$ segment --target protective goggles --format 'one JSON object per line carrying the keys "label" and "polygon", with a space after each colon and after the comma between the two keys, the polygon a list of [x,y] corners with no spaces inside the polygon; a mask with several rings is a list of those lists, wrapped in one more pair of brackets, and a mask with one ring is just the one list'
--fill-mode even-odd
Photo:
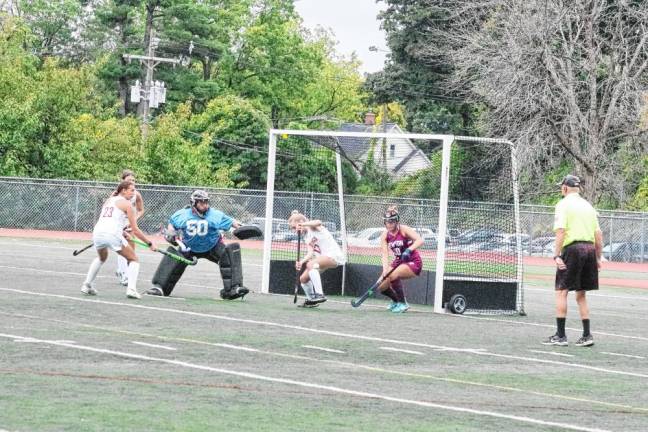
{"label": "protective goggles", "polygon": [[388,223],[398,223],[399,221],[399,215],[397,214],[387,214],[383,216],[383,221],[385,224]]}

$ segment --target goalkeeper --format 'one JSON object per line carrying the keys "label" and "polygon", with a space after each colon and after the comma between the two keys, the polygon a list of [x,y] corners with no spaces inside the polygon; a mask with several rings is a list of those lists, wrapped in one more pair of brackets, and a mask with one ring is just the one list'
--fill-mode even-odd
{"label": "goalkeeper", "polygon": [[[240,247],[238,243],[231,243],[226,246],[219,231],[242,227],[240,223],[220,211],[210,208],[209,194],[203,190],[195,190],[190,197],[190,205],[177,211],[171,216],[165,235],[166,240],[173,245],[178,247],[180,252],[187,258],[197,257],[204,258],[218,264],[223,282],[223,288],[220,292],[221,299],[232,300],[243,297],[250,291],[243,286],[243,280]],[[188,265],[165,255],[157,268],[152,280],[153,287],[146,292],[150,295],[169,296]],[[169,247],[169,251],[178,253],[173,247]]]}
{"label": "goalkeeper", "polygon": [[[383,276],[387,274],[391,268],[397,268],[379,286],[380,292],[393,300],[388,309],[395,313],[402,313],[408,310],[409,306],[406,302],[402,280],[416,277],[422,272],[422,259],[417,249],[423,244],[423,240],[413,228],[400,224],[400,218],[396,206],[390,206],[382,217],[386,229],[381,236]],[[389,264],[389,249],[395,254],[395,259]]]}

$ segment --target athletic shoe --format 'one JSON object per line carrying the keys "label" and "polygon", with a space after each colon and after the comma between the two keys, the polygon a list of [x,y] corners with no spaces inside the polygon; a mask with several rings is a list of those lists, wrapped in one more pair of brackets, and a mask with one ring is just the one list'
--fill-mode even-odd
{"label": "athletic shoe", "polygon": [[410,307],[406,302],[401,302],[403,303],[397,303],[397,304],[391,311],[391,312],[396,313],[403,313],[407,311]]}
{"label": "athletic shoe", "polygon": [[163,290],[159,287],[158,286],[154,286],[147,291],[146,292],[147,295],[158,296],[163,296],[164,294]]}
{"label": "athletic shoe", "polygon": [[238,286],[228,291],[224,289],[221,290],[220,293],[221,298],[225,300],[233,300],[238,298],[242,298],[249,293],[249,289],[242,286]]}
{"label": "athletic shoe", "polygon": [[304,307],[314,307],[328,300],[323,295],[319,294],[314,294],[312,298],[307,298],[304,302]]}
{"label": "athletic shoe", "polygon": [[97,291],[92,285],[87,283],[83,283],[81,290],[82,293],[86,295],[93,296],[97,295]]}
{"label": "athletic shoe", "polygon": [[126,274],[122,274],[120,277],[120,279],[119,283],[123,286],[127,286],[128,284],[128,278]]}
{"label": "athletic shoe", "polygon": [[387,308],[388,311],[393,311],[393,309],[399,304],[396,302],[392,301]]}
{"label": "athletic shoe", "polygon": [[323,303],[327,301],[327,298],[322,294],[315,294],[314,297],[313,301],[317,304]]}
{"label": "athletic shoe", "polygon": [[542,344],[545,345],[567,346],[568,346],[567,336],[561,337],[560,337],[556,334],[555,334],[550,337],[542,341]]}
{"label": "athletic shoe", "polygon": [[141,295],[134,289],[127,289],[126,294],[127,298],[136,299],[140,299],[141,297]]}
{"label": "athletic shoe", "polygon": [[587,336],[582,336],[575,344],[576,346],[583,347],[588,347],[594,345],[593,337],[591,334]]}

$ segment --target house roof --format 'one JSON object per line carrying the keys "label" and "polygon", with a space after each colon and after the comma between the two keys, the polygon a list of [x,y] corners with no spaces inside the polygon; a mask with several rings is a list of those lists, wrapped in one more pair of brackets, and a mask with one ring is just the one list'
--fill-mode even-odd
{"label": "house roof", "polygon": [[[363,156],[370,150],[372,138],[360,137],[347,137],[319,136],[307,138],[316,143],[336,150],[340,150],[341,155],[353,163],[361,161]],[[339,130],[345,132],[373,132],[402,133],[402,131],[396,123],[388,123],[385,125],[367,125],[360,123],[342,123]],[[427,157],[424,152],[408,139],[399,137],[397,141],[406,143],[410,146],[411,150],[392,170],[394,174],[398,173],[408,162],[418,155],[427,161]],[[357,165],[355,169],[359,169]]]}
{"label": "house roof", "polygon": [[[348,157],[357,160],[370,149],[371,143],[371,138],[357,137],[337,137],[340,145]],[[395,123],[388,123],[384,126],[367,125],[360,123],[343,123],[338,130],[345,132],[381,132],[384,130],[389,133],[398,128]]]}

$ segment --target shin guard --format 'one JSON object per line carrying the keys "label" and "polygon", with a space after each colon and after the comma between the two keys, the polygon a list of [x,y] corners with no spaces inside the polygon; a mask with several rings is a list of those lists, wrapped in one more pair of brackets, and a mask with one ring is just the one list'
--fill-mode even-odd
{"label": "shin guard", "polygon": [[[185,270],[187,265],[181,262],[167,256],[164,256],[157,268],[152,280],[152,284],[159,287],[163,290],[164,296],[169,296]],[[166,250],[172,253],[177,253],[176,249],[170,247]]]}
{"label": "shin guard", "polygon": [[228,292],[243,285],[242,265],[240,247],[238,243],[231,243],[225,247],[219,261],[219,267],[223,282],[224,291]]}

